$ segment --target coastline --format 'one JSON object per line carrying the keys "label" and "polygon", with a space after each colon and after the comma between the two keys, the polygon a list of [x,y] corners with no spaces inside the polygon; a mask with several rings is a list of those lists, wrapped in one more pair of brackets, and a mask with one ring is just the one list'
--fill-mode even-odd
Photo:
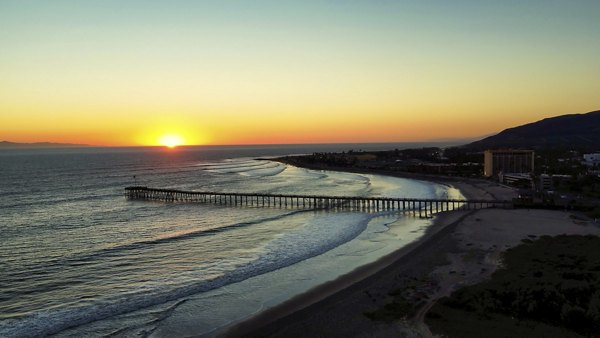
{"label": "coastline", "polygon": [[[268,336],[275,334],[275,328],[288,326],[293,322],[305,317],[316,307],[325,307],[328,303],[333,302],[368,286],[377,280],[385,279],[394,274],[399,268],[403,269],[413,261],[416,255],[427,256],[433,245],[449,235],[466,217],[472,215],[475,211],[452,211],[437,214],[423,236],[417,240],[373,262],[358,268],[335,279],[294,297],[274,307],[261,312],[252,317],[219,330],[219,337]],[[350,168],[322,166],[310,166],[278,159],[272,159],[286,164],[314,170],[326,170],[381,175],[427,181],[444,185],[458,189],[466,198],[477,199],[494,199],[504,197],[513,193],[513,191],[482,180],[464,179],[458,180],[448,177],[438,177],[431,175],[425,175],[366,169],[346,170]],[[492,186],[496,191],[490,192]]]}
{"label": "coastline", "polygon": [[388,176],[416,180],[426,181],[453,187],[461,191],[464,197],[468,199],[486,199],[509,200],[516,196],[515,190],[491,181],[479,178],[472,178],[457,176],[447,176],[416,173],[378,169],[349,167],[333,166],[319,164],[309,163],[298,161],[293,158],[279,157],[264,160],[279,162],[288,165],[314,170],[319,170],[345,172],[364,174],[368,174]]}
{"label": "coastline", "polygon": [[[500,265],[502,252],[521,243],[522,240],[534,239],[546,235],[553,236],[563,234],[600,235],[600,225],[591,221],[581,219],[563,211],[516,209],[505,210],[489,209],[485,210],[447,212],[438,214],[424,236],[412,243],[374,262],[359,268],[239,323],[227,327],[220,331],[220,337],[310,337],[314,336],[341,337],[358,336],[363,337],[382,336],[429,337],[433,335],[425,321],[426,312],[441,298],[447,296],[460,287],[478,283],[487,279]],[[466,198],[508,198],[514,191],[485,180],[444,178],[396,173],[392,176],[424,180],[448,185],[458,189]],[[396,304],[399,294],[414,306],[414,310],[392,320],[371,320],[366,315]],[[356,172],[386,175],[384,171],[361,171]],[[319,170],[336,170],[330,167],[313,168]]]}
{"label": "coastline", "polygon": [[244,321],[226,328],[217,337],[242,337],[251,336],[266,337],[274,333],[274,327],[285,326],[299,318],[303,319],[315,307],[324,307],[330,302],[334,302],[338,299],[343,298],[354,290],[368,285],[372,280],[380,278],[393,272],[395,265],[409,263],[414,252],[425,250],[428,242],[437,241],[467,216],[476,211],[461,211],[459,212],[444,212],[437,215],[432,224],[421,238],[373,262],[358,268],[329,282],[318,286],[302,294],[296,296],[272,308],[266,310]]}

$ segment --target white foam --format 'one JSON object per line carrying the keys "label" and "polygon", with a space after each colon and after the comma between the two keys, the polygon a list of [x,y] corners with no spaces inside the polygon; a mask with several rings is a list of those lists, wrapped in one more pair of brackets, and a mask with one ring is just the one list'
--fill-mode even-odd
{"label": "white foam", "polygon": [[[310,221],[295,230],[284,233],[266,245],[256,259],[213,278],[196,283],[184,285],[174,280],[157,280],[131,293],[116,295],[117,296],[95,304],[81,305],[62,309],[44,310],[21,318],[0,321],[0,336],[15,337],[43,336],[57,333],[71,327],[178,299],[217,288],[291,265],[326,252],[355,238],[366,228],[368,221],[372,216],[364,214],[325,214]],[[190,280],[188,277],[181,280]]]}
{"label": "white foam", "polygon": [[[322,254],[350,241],[363,232],[373,215],[354,213],[321,213],[312,218],[304,218],[304,223],[293,230],[283,232],[277,237],[243,260],[238,259],[214,264],[224,264],[218,268],[201,271],[190,271],[177,277],[153,281],[131,292],[110,295],[93,303],[64,304],[65,308],[60,308],[38,311],[20,318],[0,320],[0,336],[19,337],[51,335],[71,327],[183,298],[217,288],[285,267]],[[237,189],[241,186],[252,190],[269,189],[284,192],[288,189],[296,191],[326,192],[341,195],[360,195],[369,194],[372,188],[374,193],[382,196],[397,197],[409,196],[415,197],[436,195],[436,190],[428,183],[376,176],[319,171],[311,171],[266,161],[229,161],[207,165],[205,169],[219,173],[233,173],[238,179],[225,182],[218,187],[226,189]],[[261,177],[272,176],[267,180],[261,181]]]}

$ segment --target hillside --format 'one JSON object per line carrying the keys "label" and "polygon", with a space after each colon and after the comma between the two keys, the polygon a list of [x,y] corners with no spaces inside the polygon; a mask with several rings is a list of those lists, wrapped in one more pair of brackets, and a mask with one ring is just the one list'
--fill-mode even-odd
{"label": "hillside", "polygon": [[507,129],[497,134],[469,144],[464,147],[480,150],[491,148],[531,148],[536,149],[553,148],[557,148],[589,150],[600,150],[600,111],[594,111],[583,114],[576,114],[564,115],[545,119],[535,122],[512,128]]}

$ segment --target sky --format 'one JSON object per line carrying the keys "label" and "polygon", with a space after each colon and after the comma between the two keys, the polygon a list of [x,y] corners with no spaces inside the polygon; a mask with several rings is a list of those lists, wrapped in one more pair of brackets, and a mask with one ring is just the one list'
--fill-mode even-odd
{"label": "sky", "polygon": [[386,0],[356,1],[312,0],[292,1],[194,1],[56,0],[50,1],[0,0],[0,140],[23,142],[48,141],[113,146],[161,144],[167,135],[183,144],[248,144],[394,142],[475,138],[547,117],[600,110],[600,1],[555,0],[501,1],[396,1]]}

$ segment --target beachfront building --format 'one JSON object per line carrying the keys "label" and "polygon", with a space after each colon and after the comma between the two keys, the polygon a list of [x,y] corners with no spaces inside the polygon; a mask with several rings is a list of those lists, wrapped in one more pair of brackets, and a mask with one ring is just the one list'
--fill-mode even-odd
{"label": "beachfront building", "polygon": [[589,166],[591,166],[600,165],[600,153],[592,153],[588,154],[584,154],[583,156],[584,162],[583,160],[584,165]]}
{"label": "beachfront building", "polygon": [[503,183],[509,185],[519,187],[521,188],[534,189],[534,184],[533,179],[531,174],[527,173],[509,173],[505,174],[499,171],[498,176],[498,180]]}
{"label": "beachfront building", "polygon": [[540,190],[543,191],[549,191],[553,190],[554,186],[552,176],[547,174],[541,174],[540,177]]}
{"label": "beachfront building", "polygon": [[500,174],[532,174],[534,170],[534,150],[520,150],[505,149],[501,150],[486,150],[484,153],[484,177],[496,177]]}
{"label": "beachfront building", "polygon": [[552,175],[546,174],[541,174],[540,176],[539,189],[542,191],[552,191],[561,186],[561,185],[568,184],[568,182],[573,179],[572,175],[562,175],[556,174]]}

